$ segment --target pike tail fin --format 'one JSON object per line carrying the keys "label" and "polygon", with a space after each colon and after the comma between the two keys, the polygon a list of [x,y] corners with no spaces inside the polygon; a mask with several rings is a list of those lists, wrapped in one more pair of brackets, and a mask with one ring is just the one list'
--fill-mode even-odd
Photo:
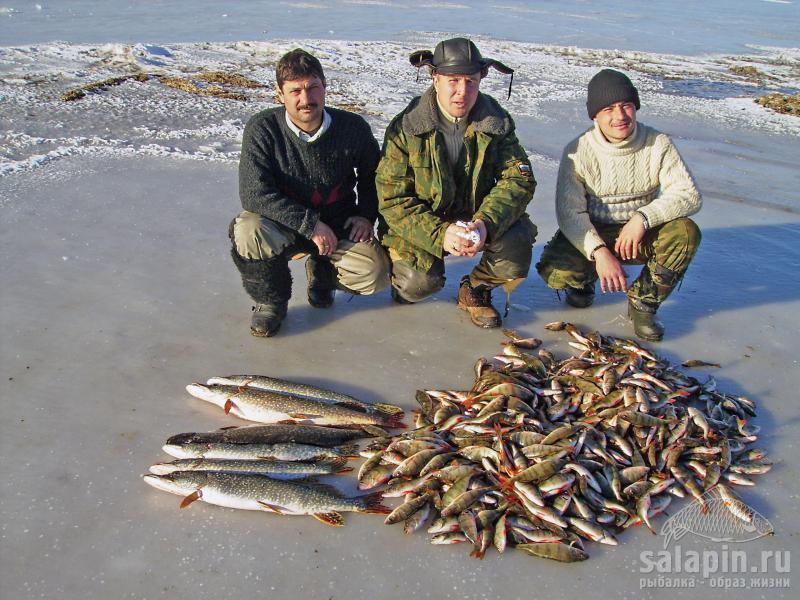
{"label": "pike tail fin", "polygon": [[403,415],[404,417],[402,410],[400,413],[392,414],[384,418],[383,424],[389,428],[398,429],[404,429],[408,427],[402,422]]}
{"label": "pike tail fin", "polygon": [[382,504],[383,498],[383,492],[379,491],[359,497],[364,504],[364,507],[358,511],[360,512],[374,514],[388,514],[392,512],[391,508]]}

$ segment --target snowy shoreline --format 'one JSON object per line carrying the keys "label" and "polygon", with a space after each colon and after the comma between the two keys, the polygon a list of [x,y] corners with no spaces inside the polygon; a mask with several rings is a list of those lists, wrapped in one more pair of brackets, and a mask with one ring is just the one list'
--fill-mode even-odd
{"label": "snowy shoreline", "polygon": [[[248,115],[274,104],[274,64],[281,53],[299,44],[318,54],[329,74],[329,104],[359,111],[369,120],[379,141],[390,118],[426,87],[424,72],[418,82],[406,58],[411,50],[433,44],[434,36],[426,35],[417,44],[322,40],[181,44],[166,46],[135,44],[73,45],[56,43],[24,47],[0,47],[0,95],[5,103],[0,136],[0,178],[48,165],[64,157],[80,155],[121,156],[154,156],[234,163],[238,158],[239,140]],[[666,120],[683,115],[715,121],[725,127],[800,136],[800,118],[779,114],[756,105],[751,99],[767,91],[799,92],[800,49],[762,48],[750,56],[709,55],[697,57],[550,46],[477,39],[488,56],[500,56],[516,68],[512,97],[505,100],[506,81],[496,76],[487,78],[484,89],[502,100],[515,119],[557,122],[547,104],[581,102],[587,81],[598,68],[609,66],[628,71],[641,91],[648,113]],[[240,90],[250,99],[246,102],[204,97],[166,87],[157,81],[130,81],[98,91],[70,103],[59,99],[65,92],[104,79],[137,73],[163,74],[189,79],[208,71],[234,72],[251,78],[266,86],[255,90]],[[763,76],[755,79],[731,72],[732,67],[752,67]],[[570,126],[580,115],[569,115],[564,125]]]}

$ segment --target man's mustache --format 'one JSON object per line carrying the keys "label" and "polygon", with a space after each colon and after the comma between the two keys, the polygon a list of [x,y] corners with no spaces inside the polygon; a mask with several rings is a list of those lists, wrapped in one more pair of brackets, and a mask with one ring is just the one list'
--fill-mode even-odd
{"label": "man's mustache", "polygon": [[310,104],[300,105],[298,106],[298,110],[304,110],[318,107],[318,103],[308,103]]}

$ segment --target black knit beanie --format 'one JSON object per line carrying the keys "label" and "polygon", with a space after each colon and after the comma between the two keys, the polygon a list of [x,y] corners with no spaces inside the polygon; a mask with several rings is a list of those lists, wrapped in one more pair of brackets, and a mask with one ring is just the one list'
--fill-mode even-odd
{"label": "black knit beanie", "polygon": [[587,109],[590,119],[594,119],[595,115],[602,109],[616,102],[633,102],[637,110],[641,107],[637,89],[626,75],[613,69],[603,69],[592,78],[588,84]]}

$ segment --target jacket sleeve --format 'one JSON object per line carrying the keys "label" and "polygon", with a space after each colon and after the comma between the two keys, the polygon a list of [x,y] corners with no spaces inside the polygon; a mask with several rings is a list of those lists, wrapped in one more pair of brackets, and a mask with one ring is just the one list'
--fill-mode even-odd
{"label": "jacket sleeve", "polygon": [[239,193],[242,206],[245,210],[255,213],[274,221],[310,239],[319,217],[319,212],[302,205],[282,192],[277,185],[275,173],[280,167],[279,162],[276,158],[275,141],[257,115],[248,122],[244,130],[239,167]]}
{"label": "jacket sleeve", "polygon": [[656,198],[649,204],[637,210],[646,217],[649,227],[654,227],[677,218],[690,216],[700,210],[702,204],[702,200],[693,178],[674,144],[666,135],[662,134],[660,136],[665,145],[661,160],[659,175],[659,192]]}
{"label": "jacket sleeve", "polygon": [[379,211],[391,234],[439,258],[443,257],[443,246],[446,223],[433,213],[431,205],[415,194],[415,174],[410,163],[405,135],[401,128],[401,116],[397,116],[387,129],[382,154],[376,175]]}
{"label": "jacket sleeve", "polygon": [[375,175],[380,155],[380,149],[368,124],[364,120],[363,124],[365,131],[356,168],[357,183],[358,211],[359,215],[365,218],[374,224],[378,214],[378,204]]}
{"label": "jacket sleeve", "polygon": [[591,222],[588,209],[585,184],[581,173],[578,152],[579,144],[575,142],[567,146],[563,152],[558,171],[556,191],[556,213],[558,226],[560,230],[573,246],[581,252],[585,257],[589,258],[594,250],[605,245],[602,239]]}
{"label": "jacket sleeve", "polygon": [[536,183],[529,160],[513,130],[501,138],[496,149],[497,157],[495,172],[493,176],[495,184],[483,199],[473,219],[482,219],[486,225],[489,240],[496,239],[504,234],[524,213],[534,194]]}

